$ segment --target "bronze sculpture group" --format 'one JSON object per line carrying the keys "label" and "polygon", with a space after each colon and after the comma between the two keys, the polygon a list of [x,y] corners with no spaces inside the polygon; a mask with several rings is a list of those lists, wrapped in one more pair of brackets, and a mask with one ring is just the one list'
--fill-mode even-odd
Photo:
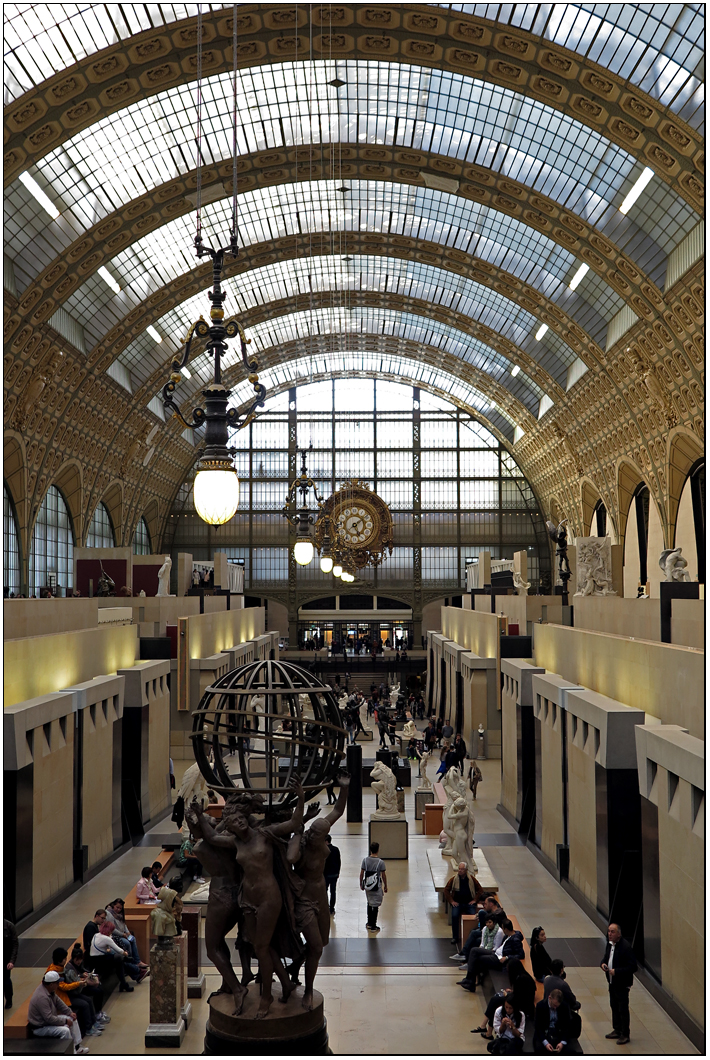
{"label": "bronze sculpture group", "polygon": [[[320,813],[319,803],[311,804],[304,813],[305,793],[298,779],[292,786],[297,799],[295,809],[264,815],[268,809],[259,791],[239,789],[227,795],[220,822],[215,823],[194,800],[184,813],[195,842],[194,852],[211,876],[205,928],[206,953],[223,977],[218,993],[232,993],[236,1015],[240,1014],[249,984],[255,977],[251,968],[252,957],[257,958],[261,997],[256,1019],[265,1018],[273,1001],[272,981],[275,974],[281,985],[281,1001],[285,1003],[296,986],[301,967],[305,965],[302,1005],[307,1011],[313,1008],[313,985],[322,951],[329,941],[330,917],[323,870],[330,849],[326,840],[332,825],[342,816],[347,800],[349,777],[343,770],[338,776],[340,794],[332,811],[305,829],[306,823]],[[241,965],[241,980],[234,971],[226,936],[237,925],[237,945]]]}

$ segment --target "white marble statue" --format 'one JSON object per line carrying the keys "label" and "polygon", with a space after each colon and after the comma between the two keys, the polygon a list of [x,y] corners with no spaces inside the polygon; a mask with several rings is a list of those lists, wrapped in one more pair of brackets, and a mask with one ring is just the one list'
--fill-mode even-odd
{"label": "white marble statue", "polygon": [[454,811],[454,806],[458,800],[462,799],[466,808],[467,818],[466,830],[469,846],[466,858],[458,857],[456,868],[462,859],[474,866],[470,871],[475,872],[476,870],[472,855],[473,840],[475,828],[475,819],[473,794],[466,782],[462,774],[457,767],[452,767],[447,771],[441,783],[447,795],[447,802],[442,815],[442,825],[448,837],[448,841],[442,852],[445,857],[455,857],[454,852],[456,841],[456,830],[459,819],[457,815],[461,810],[460,806]]}
{"label": "white marble statue", "polygon": [[[197,800],[203,810],[208,805],[207,783],[200,771],[198,764],[194,763],[185,770],[181,784],[176,795],[183,798],[185,808],[189,807],[193,800]],[[184,820],[182,827],[183,836],[189,839],[190,833],[188,822]]]}
{"label": "white marble statue", "polygon": [[577,537],[576,542],[576,567],[577,589],[574,596],[598,596],[617,595],[612,588],[611,538],[590,537],[586,538]]}
{"label": "white marble statue", "polygon": [[518,571],[513,571],[513,577],[514,587],[517,591],[517,595],[522,596],[527,596],[529,588],[531,587],[531,583],[524,580],[521,573]]}
{"label": "white marble statue", "polygon": [[371,820],[401,820],[404,815],[399,812],[398,807],[396,787],[396,779],[391,769],[378,760],[372,768],[371,773],[371,786],[377,795],[379,804],[378,808],[371,816]]}
{"label": "white marble statue", "polygon": [[144,590],[142,588],[138,594],[140,598],[145,598],[146,596],[146,594]]}
{"label": "white marble statue", "polygon": [[158,573],[158,580],[159,584],[156,596],[163,597],[170,596],[170,577],[172,565],[172,561],[170,556],[166,556],[165,560]]}
{"label": "white marble statue", "polygon": [[476,874],[477,867],[472,855],[473,830],[469,808],[465,797],[461,796],[455,799],[449,814],[449,823],[453,833],[453,838],[451,844],[451,865],[456,871],[460,863],[465,862],[469,872]]}
{"label": "white marble statue", "polygon": [[682,549],[679,547],[674,549],[667,549],[662,552],[659,561],[659,567],[664,573],[666,582],[690,582],[690,575],[687,569],[689,563],[681,555]]}
{"label": "white marble statue", "polygon": [[432,785],[427,773],[427,763],[431,755],[431,751],[423,750],[420,756],[419,763],[419,773],[420,783],[417,789],[419,791],[432,791]]}
{"label": "white marble statue", "polygon": [[420,734],[409,712],[407,712],[407,720],[404,725],[402,730],[403,734],[407,739],[414,738],[419,738]]}

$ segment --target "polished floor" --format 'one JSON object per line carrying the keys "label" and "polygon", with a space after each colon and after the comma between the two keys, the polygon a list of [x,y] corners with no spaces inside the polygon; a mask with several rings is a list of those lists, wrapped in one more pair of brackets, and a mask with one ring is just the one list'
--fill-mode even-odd
{"label": "polished floor", "polygon": [[[446,916],[433,888],[426,851],[439,847],[435,839],[421,835],[421,824],[413,819],[413,788],[407,790],[406,805],[410,831],[409,860],[387,863],[388,890],[380,914],[381,933],[369,937],[365,924],[365,900],[357,885],[361,860],[366,853],[368,818],[374,807],[374,794],[364,789],[362,824],[348,824],[343,817],[333,829],[334,842],[341,850],[342,866],[332,936],[315,984],[324,996],[331,1050],[337,1055],[487,1054],[484,1041],[469,1031],[481,1021],[484,1000],[457,987],[458,968],[448,957],[453,951]],[[500,795],[500,762],[481,762],[484,780],[478,788],[476,837],[498,882],[500,899],[506,910],[516,915],[527,937],[537,924],[546,927],[549,954],[565,959],[570,985],[582,1003],[583,1032],[580,1041],[585,1054],[638,1055],[695,1054],[697,1050],[637,981],[631,992],[631,1043],[618,1047],[603,1037],[611,1029],[606,982],[598,966],[604,941],[598,930],[526,848],[495,808]],[[154,847],[147,838],[22,935],[18,968],[13,973],[16,1002],[22,1002],[34,988],[54,946],[72,941],[97,908],[129,891],[173,827],[168,818],[153,829]],[[139,1054],[160,1052],[199,1055],[202,1051],[207,1002],[192,1000],[193,1018],[181,1049],[145,1049],[144,1034],[148,1023],[150,978],[129,995],[114,993],[106,1007],[113,1021],[101,1037],[87,1040],[91,1054]],[[219,975],[206,963],[207,994],[218,985]]]}

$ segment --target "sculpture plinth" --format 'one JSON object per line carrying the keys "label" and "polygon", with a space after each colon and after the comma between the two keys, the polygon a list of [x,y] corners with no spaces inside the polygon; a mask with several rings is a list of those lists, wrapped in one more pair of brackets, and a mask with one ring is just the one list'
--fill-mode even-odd
{"label": "sculpture plinth", "polygon": [[398,820],[380,820],[374,814],[370,816],[368,843],[378,842],[380,847],[378,856],[386,860],[408,860],[408,821],[403,816]]}
{"label": "sculpture plinth", "polygon": [[234,1015],[234,1001],[229,993],[218,994],[209,999],[209,1015],[206,1030],[204,1051],[206,1055],[324,1055],[329,1053],[327,1028],[323,1007],[323,996],[316,989],[313,993],[313,1008],[307,1011],[302,1007],[303,987],[296,988],[285,1003],[281,1004],[279,987],[275,986],[275,1001],[265,1018],[256,1019],[260,1001],[259,985],[251,983],[239,1015]]}

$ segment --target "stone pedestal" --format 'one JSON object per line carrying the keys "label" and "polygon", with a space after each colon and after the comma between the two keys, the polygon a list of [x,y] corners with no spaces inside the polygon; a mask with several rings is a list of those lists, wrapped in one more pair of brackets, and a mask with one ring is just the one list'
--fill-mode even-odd
{"label": "stone pedestal", "polygon": [[385,860],[408,860],[408,823],[406,819],[390,821],[374,819],[370,816],[368,840],[369,844],[377,841],[380,845],[378,856]]}
{"label": "stone pedestal", "polygon": [[183,943],[178,942],[176,946],[173,941],[169,948],[156,944],[151,948],[150,961],[151,970],[150,983],[150,1022],[145,1035],[145,1047],[170,1047],[181,1046],[187,1027],[183,1013],[185,1009],[183,994],[185,987],[185,977],[183,973]]}
{"label": "stone pedestal", "polygon": [[434,802],[434,792],[430,789],[425,789],[415,791],[415,820],[422,820],[424,806]]}
{"label": "stone pedestal", "polygon": [[201,909],[197,907],[185,906],[182,915],[182,921],[183,931],[187,941],[186,981],[188,998],[200,998],[204,995],[206,979],[205,974],[200,971],[199,960],[199,929],[201,914]]}
{"label": "stone pedestal", "polygon": [[229,994],[214,995],[209,1001],[209,1013],[204,1044],[204,1055],[298,1056],[330,1054],[326,1024],[323,1008],[323,996],[314,989],[314,1006],[310,1012],[302,1008],[303,987],[296,988],[284,1005],[279,1001],[280,984],[273,982],[274,1000],[266,1017],[259,1020],[254,1019],[260,1003],[259,986],[251,983],[239,1016],[233,1015],[234,1002]]}

